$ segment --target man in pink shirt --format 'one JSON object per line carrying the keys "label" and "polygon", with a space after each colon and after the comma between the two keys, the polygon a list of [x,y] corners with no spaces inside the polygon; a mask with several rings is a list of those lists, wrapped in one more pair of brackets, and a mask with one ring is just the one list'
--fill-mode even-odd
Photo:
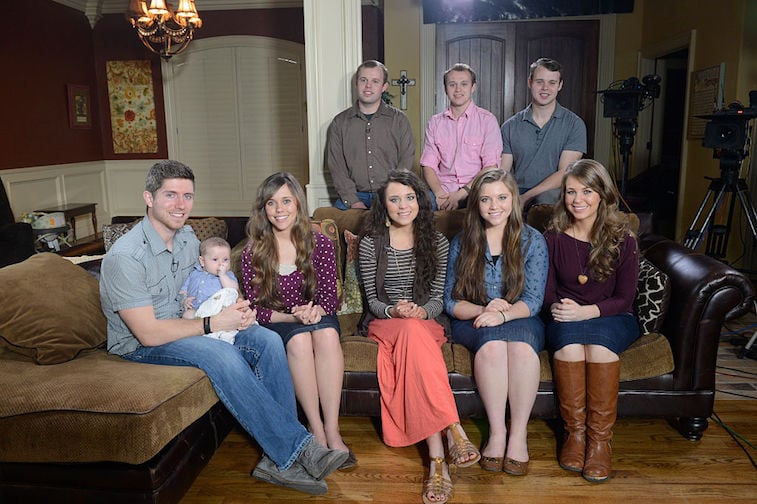
{"label": "man in pink shirt", "polygon": [[442,210],[464,207],[469,189],[468,185],[477,173],[483,169],[499,167],[502,150],[502,139],[496,117],[490,112],[475,105],[472,99],[472,95],[476,88],[476,74],[468,64],[457,63],[444,73],[445,90],[451,106],[445,111],[435,115],[430,119],[425,131],[425,144],[420,161],[425,179],[435,197],[435,207]]}

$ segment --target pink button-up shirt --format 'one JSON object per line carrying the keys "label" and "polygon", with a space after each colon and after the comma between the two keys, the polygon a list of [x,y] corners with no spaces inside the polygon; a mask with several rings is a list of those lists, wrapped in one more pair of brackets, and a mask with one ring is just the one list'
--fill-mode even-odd
{"label": "pink button-up shirt", "polygon": [[425,131],[425,142],[420,165],[434,170],[443,189],[447,192],[452,192],[469,183],[482,168],[494,166],[499,167],[502,153],[502,138],[496,118],[491,112],[477,106],[472,101],[460,118],[455,119],[450,109],[435,115],[430,119]]}

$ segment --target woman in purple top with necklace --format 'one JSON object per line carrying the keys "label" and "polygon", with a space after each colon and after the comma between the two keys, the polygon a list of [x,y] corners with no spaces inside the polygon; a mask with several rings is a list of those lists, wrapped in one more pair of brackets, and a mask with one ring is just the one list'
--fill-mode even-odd
{"label": "woman in purple top with necklace", "polygon": [[254,208],[247,226],[249,241],[242,254],[242,288],[253,309],[257,310],[257,322],[280,335],[285,345],[296,396],[307,418],[309,429],[320,444],[331,449],[347,451],[351,454],[340,469],[352,468],[358,462],[341,437],[338,422],[344,364],[340,341],[340,330],[336,312],[338,306],[336,260],[333,243],[323,234],[312,231],[303,188],[291,173],[279,172],[268,177],[260,186]]}
{"label": "woman in purple top with necklace", "polygon": [[553,352],[553,367],[561,414],[565,428],[565,437],[559,458],[560,467],[570,471],[581,472],[587,481],[602,482],[609,478],[611,470],[611,448],[612,428],[616,420],[620,369],[619,356],[639,335],[639,327],[633,311],[639,268],[638,247],[627,215],[618,209],[619,196],[615,185],[604,166],[594,160],[584,159],[571,164],[563,178],[560,197],[545,235],[550,259],[544,302],[549,321],[546,330],[547,345]]}

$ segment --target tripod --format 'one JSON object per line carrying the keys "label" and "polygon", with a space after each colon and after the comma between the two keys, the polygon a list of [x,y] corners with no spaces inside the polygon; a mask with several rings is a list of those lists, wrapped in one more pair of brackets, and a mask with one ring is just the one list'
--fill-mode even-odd
{"label": "tripod", "polygon": [[627,190],[629,166],[629,159],[637,128],[637,121],[635,117],[632,118],[616,118],[613,125],[614,126],[615,134],[619,140],[620,149],[622,161],[622,166],[620,190],[620,194],[625,198],[627,194]]}
{"label": "tripod", "polygon": [[[707,191],[692,222],[685,235],[683,245],[694,250],[698,247],[706,231],[709,231],[706,249],[706,254],[719,260],[725,260],[727,247],[731,229],[731,223],[737,198],[740,203],[748,221],[753,239],[757,240],[757,212],[751,199],[745,179],[739,178],[740,168],[743,157],[741,151],[734,151],[722,149],[720,159],[721,176],[716,179],[710,178],[711,182]],[[726,223],[721,225],[716,225],[712,223],[714,215],[721,206],[723,198],[726,193],[732,193]],[[712,196],[715,196],[700,228],[696,228],[697,224]]]}

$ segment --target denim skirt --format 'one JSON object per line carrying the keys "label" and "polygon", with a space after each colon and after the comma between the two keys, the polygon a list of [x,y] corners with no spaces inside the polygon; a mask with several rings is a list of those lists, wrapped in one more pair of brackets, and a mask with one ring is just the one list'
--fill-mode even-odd
{"label": "denim skirt", "polygon": [[298,334],[306,332],[312,332],[317,330],[331,328],[335,329],[338,335],[341,334],[338,320],[336,316],[332,315],[324,315],[318,323],[312,324],[304,324],[297,322],[283,322],[263,324],[261,325],[279,334],[285,346],[292,337]]}
{"label": "denim skirt", "polygon": [[616,354],[620,354],[632,344],[640,335],[639,325],[635,316],[628,313],[602,317],[581,321],[571,322],[559,322],[551,321],[547,323],[546,336],[548,348],[553,352],[569,344],[599,345],[607,348]]}
{"label": "denim skirt", "polygon": [[474,320],[458,320],[451,317],[451,341],[464,346],[471,352],[475,353],[486,343],[490,341],[523,342],[529,344],[537,354],[544,348],[545,340],[544,324],[538,316],[518,319],[496,326],[476,328],[472,325]]}

